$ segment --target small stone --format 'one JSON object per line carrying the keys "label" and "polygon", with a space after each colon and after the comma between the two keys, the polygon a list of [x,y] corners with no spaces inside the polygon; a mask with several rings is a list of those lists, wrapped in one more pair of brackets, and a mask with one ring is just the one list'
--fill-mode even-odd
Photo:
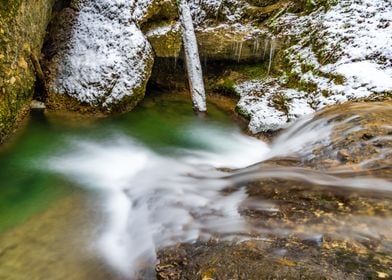
{"label": "small stone", "polygon": [[30,105],[30,108],[33,109],[44,109],[46,108],[45,103],[41,102],[37,100],[33,100]]}
{"label": "small stone", "polygon": [[340,160],[347,161],[349,159],[350,155],[348,151],[349,150],[343,149],[337,152],[339,153],[337,155]]}
{"label": "small stone", "polygon": [[294,261],[284,258],[279,258],[275,261],[280,265],[291,267],[295,267],[297,265]]}
{"label": "small stone", "polygon": [[16,78],[15,77],[11,77],[9,81],[9,82],[12,86],[16,81]]}
{"label": "small stone", "polygon": [[22,56],[19,60],[18,65],[22,68],[26,70],[27,68],[28,70],[28,65],[26,61]]}
{"label": "small stone", "polygon": [[372,133],[366,132],[368,133],[364,133],[362,137],[362,139],[366,140],[370,140],[370,139],[374,138],[374,135],[370,134]]}
{"label": "small stone", "polygon": [[382,279],[385,279],[389,277],[389,275],[387,273],[383,272],[378,272],[377,270],[377,276]]}

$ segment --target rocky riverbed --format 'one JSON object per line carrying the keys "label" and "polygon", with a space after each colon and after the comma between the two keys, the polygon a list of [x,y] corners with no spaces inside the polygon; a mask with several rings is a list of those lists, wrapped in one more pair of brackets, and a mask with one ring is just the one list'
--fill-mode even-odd
{"label": "rocky riverbed", "polygon": [[[392,198],[391,194],[392,72],[392,8],[389,0],[239,0],[188,0],[201,64],[208,103],[208,114],[195,117],[190,99],[185,94],[189,89],[183,39],[184,26],[175,0],[110,1],[106,0],[0,1],[0,142],[6,140],[29,114],[31,100],[40,111],[34,110],[29,124],[0,151],[0,162],[5,163],[0,173],[0,200],[5,202],[0,214],[4,219],[0,226],[0,278],[11,279],[90,279],[298,279],[388,279],[392,277]],[[47,183],[58,175],[69,184],[87,190],[59,196]],[[91,189],[105,197],[91,208]]]}

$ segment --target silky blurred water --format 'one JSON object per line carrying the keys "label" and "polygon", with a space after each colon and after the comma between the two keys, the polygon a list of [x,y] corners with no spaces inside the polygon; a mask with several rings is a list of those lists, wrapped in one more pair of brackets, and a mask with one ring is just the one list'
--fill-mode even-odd
{"label": "silky blurred water", "polygon": [[[188,100],[181,97],[148,97],[135,111],[128,114],[104,120],[85,122],[78,119],[72,121],[57,117],[46,117],[40,112],[34,112],[26,130],[0,155],[1,169],[0,174],[2,207],[0,213],[0,228],[6,234],[26,223],[40,219],[39,213],[55,207],[58,200],[68,196],[83,198],[84,203],[62,219],[71,221],[81,213],[88,213],[78,228],[72,228],[71,233],[86,232],[78,249],[96,257],[101,264],[120,278],[133,278],[141,268],[152,271],[157,262],[156,251],[175,244],[215,238],[222,240],[244,240],[259,237],[266,233],[287,234],[287,228],[267,228],[241,214],[245,211],[280,212],[280,207],[275,201],[249,197],[246,184],[266,179],[281,179],[309,184],[313,186],[346,192],[367,191],[388,197],[392,189],[392,184],[388,179],[359,174],[354,169],[349,172],[342,167],[322,170],[310,169],[303,163],[314,158],[313,150],[319,146],[329,146],[335,127],[349,125],[356,117],[341,118],[334,123],[331,117],[318,118],[308,117],[299,121],[269,144],[244,134],[225,112],[209,103],[209,114],[201,119],[194,114]],[[351,239],[362,235],[364,230],[353,227],[348,231],[350,225],[367,223],[366,217],[354,217],[358,220],[349,222],[338,229]],[[292,166],[275,164],[263,166],[272,160],[296,157],[302,163]],[[318,238],[329,230],[308,225],[307,238]],[[382,228],[390,223],[390,217],[385,217],[377,226]],[[51,222],[51,227],[56,228],[58,222],[54,218]],[[36,241],[45,243],[37,231]],[[291,228],[289,232],[297,232],[297,228]],[[80,254],[71,249],[69,254]]]}

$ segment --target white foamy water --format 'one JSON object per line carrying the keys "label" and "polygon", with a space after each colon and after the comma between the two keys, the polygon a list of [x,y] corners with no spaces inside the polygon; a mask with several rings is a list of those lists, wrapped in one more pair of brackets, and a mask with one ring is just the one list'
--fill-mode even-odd
{"label": "white foamy water", "polygon": [[70,143],[73,149],[50,159],[47,165],[49,169],[64,175],[84,187],[101,191],[103,195],[102,207],[107,215],[104,230],[97,244],[96,248],[111,266],[126,276],[132,276],[142,264],[156,264],[156,249],[182,242],[191,242],[201,238],[207,239],[214,235],[219,234],[231,237],[248,226],[238,213],[239,204],[246,199],[245,190],[241,189],[226,195],[221,192],[230,185],[229,181],[219,178],[227,174],[215,168],[220,167],[238,168],[244,167],[264,159],[269,150],[266,144],[253,138],[242,135],[237,131],[216,130],[211,128],[200,130],[195,127],[196,131],[189,130],[191,138],[196,138],[202,145],[210,143],[205,150],[179,149],[173,148],[171,157],[158,154],[128,137],[117,135],[107,141],[99,142],[72,139]]}
{"label": "white foamy water", "polygon": [[305,118],[294,125],[278,138],[270,146],[259,140],[246,136],[235,130],[224,129],[208,125],[191,127],[184,130],[184,134],[204,149],[167,147],[164,154],[157,153],[127,136],[116,134],[104,141],[76,139],[71,139],[69,145],[72,149],[50,159],[47,163],[47,168],[63,175],[81,186],[95,190],[100,190],[102,197],[101,206],[106,214],[106,221],[99,239],[96,243],[96,249],[107,262],[120,273],[131,278],[143,267],[153,267],[156,263],[156,252],[164,247],[180,243],[207,240],[213,237],[225,240],[248,238],[253,235],[265,232],[282,233],[281,228],[272,229],[258,228],[238,213],[243,208],[266,211],[280,211],[272,201],[262,201],[248,198],[246,188],[242,187],[246,182],[271,178],[280,178],[311,183],[320,186],[367,190],[371,187],[373,191],[392,192],[392,183],[381,179],[364,177],[340,178],[336,174],[295,167],[261,167],[255,164],[272,158],[297,154],[308,157],[314,145],[328,141],[333,126],[326,119],[316,120]]}

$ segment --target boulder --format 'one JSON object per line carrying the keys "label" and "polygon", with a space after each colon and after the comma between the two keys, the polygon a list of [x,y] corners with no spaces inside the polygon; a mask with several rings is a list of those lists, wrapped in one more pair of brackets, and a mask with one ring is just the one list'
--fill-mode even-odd
{"label": "boulder", "polygon": [[[86,1],[79,2],[78,10],[68,8],[62,11],[52,26],[46,55],[47,61],[46,65],[47,79],[46,83],[48,92],[47,101],[47,107],[51,109],[71,111],[78,111],[84,113],[95,113],[100,112],[105,114],[130,110],[143,98],[147,82],[151,73],[153,61],[153,51],[147,40],[134,21],[134,11],[141,11],[143,7],[131,7],[133,1],[123,5],[119,3],[106,0]],[[140,1],[141,5],[149,1]]]}
{"label": "boulder", "polygon": [[11,132],[16,125],[27,113],[33,96],[35,80],[36,78],[34,65],[32,59],[37,62],[40,55],[40,51],[44,40],[46,28],[50,18],[54,0],[41,0],[33,1],[21,0],[7,1],[0,1],[0,108],[0,142]]}

